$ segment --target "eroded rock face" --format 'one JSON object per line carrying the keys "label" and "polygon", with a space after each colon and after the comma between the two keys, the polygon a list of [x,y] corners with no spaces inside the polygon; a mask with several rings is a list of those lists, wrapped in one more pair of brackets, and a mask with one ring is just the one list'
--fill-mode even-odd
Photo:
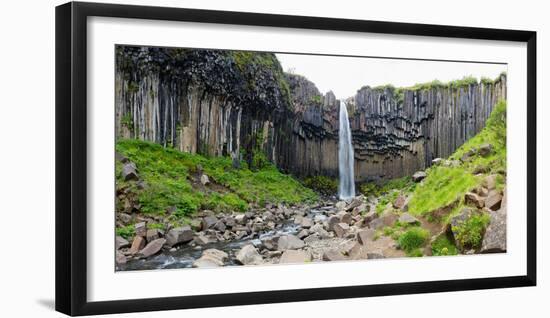
{"label": "eroded rock face", "polygon": [[[322,95],[312,82],[299,75],[284,74],[274,55],[269,53],[251,53],[251,62],[243,64],[234,52],[215,50],[195,50],[129,47],[119,46],[117,50],[115,83],[116,99],[116,134],[122,138],[136,138],[155,142],[187,152],[238,158],[244,153],[244,159],[251,162],[251,150],[256,147],[262,149],[268,158],[281,169],[299,176],[319,175],[338,176],[338,120],[339,102],[331,91]],[[497,101],[506,98],[506,76],[493,83],[482,83],[459,87],[438,87],[398,92],[390,87],[382,88],[362,87],[355,95],[347,98],[355,157],[355,180],[360,181],[383,178],[387,179],[410,175],[431,165],[433,159],[446,157],[481,130]]]}

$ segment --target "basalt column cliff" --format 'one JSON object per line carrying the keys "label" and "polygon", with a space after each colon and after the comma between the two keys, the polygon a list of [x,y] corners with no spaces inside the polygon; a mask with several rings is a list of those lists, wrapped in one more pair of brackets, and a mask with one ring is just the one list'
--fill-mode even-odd
{"label": "basalt column cliff", "polygon": [[[136,138],[154,142],[183,151],[213,156],[230,156],[235,159],[243,159],[253,166],[258,158],[265,158],[281,169],[299,176],[321,175],[338,176],[338,101],[332,92],[322,95],[312,82],[299,75],[285,74],[275,56],[269,53],[184,49],[146,48],[118,46],[116,58],[116,133],[118,138]],[[458,147],[481,130],[497,101],[506,98],[506,78],[503,74],[498,80],[444,85],[428,85],[407,89],[362,87],[353,97],[346,98],[353,138],[356,181],[398,177],[411,174],[428,166],[433,158],[448,156]]]}

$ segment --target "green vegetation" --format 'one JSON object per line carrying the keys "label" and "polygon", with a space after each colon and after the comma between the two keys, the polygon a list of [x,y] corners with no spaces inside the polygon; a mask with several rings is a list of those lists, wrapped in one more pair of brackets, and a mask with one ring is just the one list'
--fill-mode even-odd
{"label": "green vegetation", "polygon": [[464,248],[476,248],[480,247],[483,237],[486,228],[490,221],[490,216],[485,213],[480,213],[472,216],[468,219],[456,226],[451,227],[454,233],[455,239],[458,245]]}
{"label": "green vegetation", "polygon": [[133,120],[131,114],[128,113],[123,116],[122,116],[121,120],[121,124],[127,128],[131,130],[133,130]]}
{"label": "green vegetation", "polygon": [[440,256],[457,255],[459,252],[455,245],[454,244],[446,235],[442,235],[436,239],[432,244],[431,246],[432,250],[432,255],[436,256]]}
{"label": "green vegetation", "polygon": [[[180,219],[193,213],[199,209],[209,209],[217,211],[245,211],[249,203],[283,203],[292,204],[316,199],[316,194],[303,186],[292,177],[281,173],[271,164],[267,164],[257,171],[253,171],[248,168],[245,162],[240,163],[242,168],[233,168],[231,159],[226,157],[207,158],[196,154],[185,153],[153,143],[136,140],[122,140],[116,143],[116,150],[136,164],[141,179],[145,182],[146,186],[142,188],[138,188],[135,182],[124,181],[121,177],[121,163],[116,162],[117,188],[126,188],[136,194],[140,207],[140,211],[145,214],[164,215],[169,207],[175,208],[173,214]],[[208,175],[211,181],[215,183],[216,187],[209,188],[201,185],[199,180],[201,171]]]}
{"label": "green vegetation", "polygon": [[332,195],[336,193],[338,189],[338,183],[337,179],[335,179],[325,176],[320,175],[318,176],[313,176],[305,178],[304,183],[305,186],[312,189],[325,195]]}
{"label": "green vegetation", "polygon": [[406,252],[408,256],[414,256],[418,253],[416,250],[423,246],[427,243],[429,236],[429,232],[421,227],[412,227],[403,233],[398,239],[398,243],[401,249],[402,249]]}
{"label": "green vegetation", "polygon": [[120,236],[128,240],[132,238],[135,234],[135,230],[134,225],[128,225],[124,227],[117,227],[115,232],[117,236]]}
{"label": "green vegetation", "polygon": [[[458,161],[467,153],[473,154],[468,160],[455,167],[438,165],[427,169],[427,176],[422,185],[417,186],[409,203],[409,212],[418,215],[426,215],[438,209],[449,205],[455,201],[460,208],[465,193],[479,184],[480,178],[472,174],[477,167],[486,167],[485,174],[497,173],[506,169],[506,101],[499,101],[488,119],[485,128],[478,134],[459,147],[449,159]],[[492,144],[493,150],[489,155],[484,157],[477,154],[477,149],[484,144]],[[497,188],[501,190],[504,186],[504,177],[500,176],[497,179]]]}
{"label": "green vegetation", "polygon": [[416,184],[412,181],[411,177],[407,176],[405,177],[389,180],[381,184],[373,182],[364,183],[360,185],[360,192],[366,196],[379,196],[385,193],[387,193],[393,190],[397,190],[406,192],[410,192],[414,190]]}

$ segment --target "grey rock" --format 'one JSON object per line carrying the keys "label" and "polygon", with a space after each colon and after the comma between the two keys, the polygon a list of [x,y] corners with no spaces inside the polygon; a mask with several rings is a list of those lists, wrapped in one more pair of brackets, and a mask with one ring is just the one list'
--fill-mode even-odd
{"label": "grey rock", "polygon": [[146,238],[148,242],[154,241],[155,240],[161,237],[160,232],[158,229],[148,229],[146,233]]}
{"label": "grey rock", "polygon": [[487,144],[487,143],[481,145],[478,150],[478,154],[483,157],[487,157],[489,155],[493,152],[493,147],[491,144]]}
{"label": "grey rock", "polygon": [[465,194],[465,203],[469,205],[472,205],[478,208],[483,208],[484,206],[484,202],[483,198],[482,198],[475,193],[471,192],[469,192]]}
{"label": "grey rock", "polygon": [[145,247],[146,241],[144,237],[140,236],[135,236],[129,251],[132,255],[137,253],[142,249]]}
{"label": "grey rock", "polygon": [[339,250],[333,249],[329,249],[323,253],[322,260],[325,261],[342,261],[347,259]]}
{"label": "grey rock", "polygon": [[139,222],[134,225],[134,228],[136,236],[146,237],[147,231],[147,229],[146,222]]}
{"label": "grey rock", "polygon": [[485,200],[485,206],[491,210],[495,211],[496,210],[500,209],[503,196],[497,191],[495,190],[491,190],[493,191],[490,191],[486,199]]}
{"label": "grey rock", "polygon": [[364,245],[368,244],[368,242],[372,241],[374,238],[376,231],[371,229],[367,229],[357,232],[357,242],[358,240],[359,244]]}
{"label": "grey rock", "polygon": [[314,224],[313,220],[310,218],[306,217],[302,219],[301,226],[303,228],[311,228]]}
{"label": "grey rock", "polygon": [[408,213],[404,213],[399,217],[398,221],[401,223],[410,224],[419,224],[420,222],[419,220]]}
{"label": "grey rock", "polygon": [[288,250],[284,251],[279,261],[280,264],[290,264],[294,263],[296,264],[310,262],[311,260],[311,254],[309,251],[299,250]]}
{"label": "grey rock", "polygon": [[506,235],[507,221],[506,208],[504,205],[500,210],[496,211],[490,213],[490,222],[486,230],[482,241],[482,245],[480,251],[482,253],[497,253],[506,252],[507,246]]}
{"label": "grey rock", "polygon": [[413,174],[412,178],[414,182],[419,182],[426,178],[427,174],[423,171],[418,171]]}
{"label": "grey rock", "polygon": [[116,236],[115,241],[115,246],[116,250],[120,249],[121,248],[125,248],[130,246],[130,244],[127,240],[120,236]]}
{"label": "grey rock", "polygon": [[122,265],[127,263],[127,258],[124,254],[117,250],[115,260],[117,265]]}
{"label": "grey rock", "polygon": [[252,245],[246,245],[237,253],[236,258],[241,264],[246,265],[258,265],[263,263],[263,259],[262,257],[258,252],[256,248]]}
{"label": "grey rock", "polygon": [[122,178],[126,181],[134,180],[138,180],[139,178],[138,173],[137,175],[137,170],[134,164],[129,162],[125,164],[124,164],[122,168]]}
{"label": "grey rock", "polygon": [[146,258],[156,254],[161,250],[166,241],[163,237],[158,239],[154,240],[147,244],[139,253],[141,256]]}
{"label": "grey rock", "polygon": [[193,240],[194,233],[189,226],[183,226],[185,227],[180,227],[169,230],[165,237],[167,245],[170,247],[189,242]]}
{"label": "grey rock", "polygon": [[279,237],[277,243],[277,249],[281,251],[284,251],[290,249],[300,249],[304,247],[304,242],[297,237],[293,235],[289,234]]}
{"label": "grey rock", "polygon": [[214,227],[218,221],[218,220],[216,217],[212,216],[205,216],[202,220],[202,229],[203,231]]}
{"label": "grey rock", "polygon": [[336,236],[341,238],[346,236],[347,235],[350,228],[348,224],[346,223],[339,223],[334,226],[334,231],[336,235]]}
{"label": "grey rock", "polygon": [[208,185],[210,182],[209,178],[206,174],[202,174],[200,178],[200,181],[202,185]]}

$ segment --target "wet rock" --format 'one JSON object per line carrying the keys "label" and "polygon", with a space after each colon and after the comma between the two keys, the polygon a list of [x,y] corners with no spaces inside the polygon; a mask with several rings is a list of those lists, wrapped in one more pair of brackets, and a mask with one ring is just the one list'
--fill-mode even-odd
{"label": "wet rock", "polygon": [[116,250],[123,248],[129,247],[130,245],[130,244],[127,240],[120,236],[116,236],[115,241],[115,246]]}
{"label": "wet rock", "polygon": [[305,244],[302,240],[295,236],[290,234],[280,236],[277,242],[277,249],[281,251],[284,251],[290,249],[299,249],[303,248]]}
{"label": "wet rock", "polygon": [[133,163],[129,162],[125,164],[124,164],[122,168],[122,178],[126,181],[134,180],[138,180],[139,178],[136,167]]}
{"label": "wet rock", "polygon": [[140,236],[135,236],[131,246],[130,249],[130,254],[136,254],[142,249],[145,247],[146,241],[144,237]]}
{"label": "wet rock", "polygon": [[158,253],[162,248],[166,241],[165,239],[161,238],[154,240],[147,244],[139,253],[142,257],[147,258]]}
{"label": "wet rock", "polygon": [[218,221],[218,220],[216,217],[212,216],[207,216],[202,219],[202,229],[203,231],[214,227]]}
{"label": "wet rock", "polygon": [[166,238],[166,242],[169,247],[173,247],[177,245],[189,242],[193,240],[194,233],[189,226],[183,226],[185,227],[180,227],[169,230],[165,237]]}
{"label": "wet rock", "polygon": [[481,145],[478,150],[478,154],[483,157],[486,157],[490,155],[493,151],[493,147],[491,144],[487,144],[487,143]]}
{"label": "wet rock", "polygon": [[134,225],[135,233],[136,236],[146,237],[147,231],[147,229],[146,222],[139,222]]}
{"label": "wet rock", "polygon": [[412,176],[412,180],[415,182],[419,182],[426,178],[427,174],[423,171],[417,171],[419,172],[415,172]]}
{"label": "wet rock", "polygon": [[263,259],[262,257],[258,252],[256,248],[252,245],[246,245],[237,253],[236,258],[241,264],[246,265],[258,265],[263,263]]}
{"label": "wet rock", "polygon": [[322,257],[322,260],[325,261],[342,261],[347,259],[341,252],[335,249],[331,249],[326,251],[325,251]]}
{"label": "wet rock", "polygon": [[364,230],[357,232],[357,242],[358,240],[359,244],[364,245],[368,244],[368,242],[373,241],[376,231],[375,231],[371,229],[367,229],[365,230]]}
{"label": "wet rock", "polygon": [[196,268],[205,268],[218,267],[223,266],[228,259],[228,254],[220,250],[214,249],[207,249],[202,253],[201,257],[194,262],[192,266]]}
{"label": "wet rock", "polygon": [[404,213],[399,217],[398,221],[403,224],[419,224],[420,222],[419,220],[408,213]]}
{"label": "wet rock", "polygon": [[484,207],[484,200],[476,194],[472,192],[469,192],[465,194],[465,202],[466,204],[474,206],[481,209],[482,208]]}
{"label": "wet rock", "polygon": [[485,206],[491,210],[494,211],[500,209],[502,199],[502,195],[497,191],[495,190],[491,190],[493,191],[490,191],[486,199],[485,200]]}
{"label": "wet rock", "polygon": [[201,184],[205,186],[209,184],[210,182],[209,178],[206,174],[202,174],[200,178],[200,180]]}
{"label": "wet rock", "polygon": [[336,236],[341,238],[346,236],[347,235],[350,228],[348,224],[346,223],[337,223],[334,227],[334,231],[336,235]]}
{"label": "wet rock", "polygon": [[309,251],[299,250],[288,250],[284,251],[279,261],[280,264],[303,263],[310,262],[311,260],[311,254]]}

